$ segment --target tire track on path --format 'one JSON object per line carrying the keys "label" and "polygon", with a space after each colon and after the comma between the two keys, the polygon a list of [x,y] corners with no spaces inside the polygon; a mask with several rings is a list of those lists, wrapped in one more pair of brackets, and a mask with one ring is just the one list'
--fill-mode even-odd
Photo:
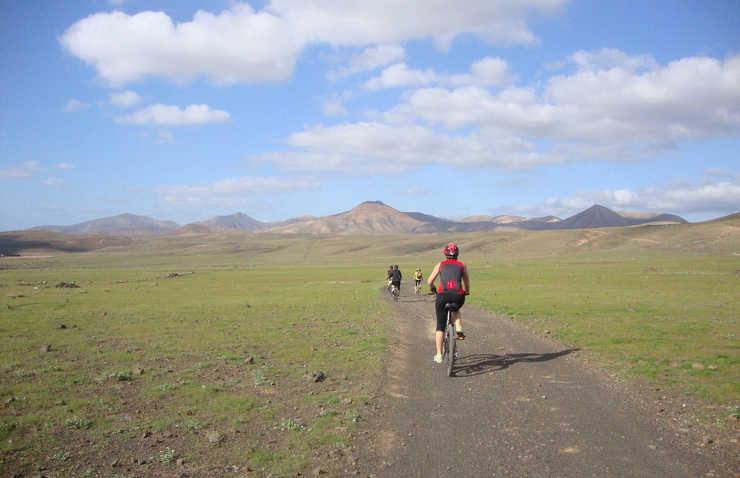
{"label": "tire track on path", "polygon": [[536,336],[520,325],[469,304],[462,309],[467,339],[461,343],[453,377],[447,377],[442,366],[433,363],[434,346],[433,297],[409,295],[408,287],[397,304],[391,301],[394,335],[391,339],[386,379],[381,394],[382,410],[377,418],[375,442],[376,462],[373,472],[378,477],[425,477],[448,476],[475,477],[517,476],[539,477],[663,477],[736,476],[730,464],[713,464],[707,457],[681,446],[674,434],[661,428],[654,418],[640,409],[631,396],[577,359],[576,350],[565,348]]}

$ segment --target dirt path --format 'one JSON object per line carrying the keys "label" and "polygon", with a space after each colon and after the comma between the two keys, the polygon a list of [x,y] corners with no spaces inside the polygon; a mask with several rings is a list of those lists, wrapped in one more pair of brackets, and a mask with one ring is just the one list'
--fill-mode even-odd
{"label": "dirt path", "polygon": [[517,324],[470,305],[463,308],[464,327],[468,338],[459,345],[459,362],[452,378],[446,377],[442,366],[433,363],[433,298],[429,296],[410,296],[406,289],[399,302],[392,305],[399,332],[391,346],[392,351],[377,420],[375,474],[384,477],[424,477],[447,476],[481,477],[504,476],[549,477],[665,477],[738,476],[731,463],[719,462],[679,444],[680,437],[665,428],[627,393],[584,365],[576,352],[538,337]]}

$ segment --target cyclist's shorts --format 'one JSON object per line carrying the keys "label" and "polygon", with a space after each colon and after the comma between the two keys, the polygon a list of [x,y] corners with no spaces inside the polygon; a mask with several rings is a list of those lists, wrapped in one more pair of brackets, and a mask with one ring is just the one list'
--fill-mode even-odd
{"label": "cyclist's shorts", "polygon": [[416,279],[415,281],[415,285],[418,285],[416,286],[420,285],[421,281],[421,279]]}
{"label": "cyclist's shorts", "polygon": [[445,309],[445,304],[451,302],[458,303],[461,308],[465,301],[465,296],[461,295],[456,292],[444,292],[437,295],[435,304],[436,312],[436,331],[444,331],[446,324],[446,316],[447,312]]}
{"label": "cyclist's shorts", "polygon": [[400,291],[401,282],[399,281],[392,281],[391,283],[392,287],[394,284]]}

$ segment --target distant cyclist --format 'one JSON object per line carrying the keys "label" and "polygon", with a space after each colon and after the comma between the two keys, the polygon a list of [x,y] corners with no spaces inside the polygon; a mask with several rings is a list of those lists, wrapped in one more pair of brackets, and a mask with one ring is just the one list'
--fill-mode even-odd
{"label": "distant cyclist", "polygon": [[395,286],[398,291],[400,292],[401,282],[402,278],[402,274],[400,270],[398,269],[398,265],[394,265],[393,270],[391,276],[391,287]]}
{"label": "distant cyclist", "polygon": [[415,291],[418,295],[420,292],[421,285],[420,285],[423,278],[423,275],[420,267],[417,267],[415,273],[415,278],[414,276],[415,282]]}
{"label": "distant cyclist", "polygon": [[[470,294],[470,282],[466,266],[461,262],[457,260],[459,249],[457,245],[451,242],[446,245],[443,251],[446,259],[435,266],[427,281],[431,291],[437,293],[435,305],[436,311],[436,354],[433,359],[437,363],[442,363],[442,346],[446,321],[445,303],[453,302],[459,304],[461,308],[465,301],[465,295]],[[460,310],[454,312],[455,329],[459,340],[463,340],[465,336],[462,329]],[[438,276],[440,280],[439,287],[437,290],[434,283]]]}
{"label": "distant cyclist", "polygon": [[390,292],[390,290],[392,281],[393,269],[394,271],[393,265],[390,265],[388,270],[386,279],[387,281],[387,287]]}

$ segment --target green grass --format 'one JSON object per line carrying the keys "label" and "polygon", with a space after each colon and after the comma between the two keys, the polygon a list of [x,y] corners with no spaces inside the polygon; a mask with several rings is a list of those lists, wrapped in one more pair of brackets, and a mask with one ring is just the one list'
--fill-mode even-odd
{"label": "green grass", "polygon": [[735,335],[740,328],[740,304],[738,300],[738,277],[735,272],[740,266],[740,260],[721,256],[666,253],[620,252],[585,254],[549,259],[515,261],[475,270],[475,301],[492,310],[529,322],[541,330],[550,330],[558,340],[584,348],[607,363],[614,364],[623,374],[643,377],[652,383],[671,384],[717,404],[729,404],[740,397],[740,343]]}
{"label": "green grass", "polygon": [[[59,470],[62,464],[43,458],[50,446],[62,449],[86,437],[102,441],[101,448],[115,448],[109,453],[151,456],[151,450],[130,452],[116,447],[146,431],[186,433],[155,457],[151,466],[174,467],[172,450],[188,450],[191,466],[227,459],[260,470],[267,462],[266,472],[296,473],[316,461],[310,446],[302,446],[294,436],[274,432],[286,424],[302,423],[300,433],[314,446],[334,447],[348,443],[355,425],[347,415],[350,405],[334,404],[342,413],[321,417],[323,404],[315,399],[328,388],[341,397],[364,397],[364,387],[380,376],[385,341],[380,322],[384,309],[378,302],[378,281],[370,281],[376,270],[351,267],[198,267],[194,273],[167,280],[165,271],[126,266],[96,268],[94,259],[83,268],[20,269],[0,272],[4,302],[0,311],[0,326],[3,330],[0,397],[7,405],[0,410],[0,450],[4,462],[23,469],[21,456],[35,456],[51,470]],[[252,450],[241,454],[240,435],[226,437],[220,455],[210,452],[210,445],[202,436],[205,430],[216,429],[226,434],[235,427],[242,427]],[[70,476],[81,475],[84,470],[71,458],[62,465]],[[320,369],[328,376],[323,383],[315,383],[305,377]],[[78,282],[80,289],[57,288],[52,285],[64,280]],[[100,467],[94,476],[108,476]]]}
{"label": "green grass", "polygon": [[[0,467],[30,474],[40,465],[61,476],[126,476],[127,470],[110,468],[114,458],[130,464],[133,458],[148,460],[135,474],[157,476],[214,466],[250,466],[256,476],[291,475],[313,469],[330,452],[353,446],[352,434],[372,408],[362,404],[371,403],[387,347],[387,306],[378,299],[378,291],[388,263],[410,272],[420,264],[427,275],[439,259],[441,243],[457,240],[470,271],[473,291],[470,302],[524,322],[582,350],[608,368],[629,379],[636,378],[720,406],[720,421],[737,415],[740,386],[740,300],[740,242],[731,222],[702,225],[613,229],[598,231],[505,232],[469,234],[361,237],[319,237],[234,234],[95,241],[56,237],[56,244],[70,243],[89,252],[67,253],[40,251],[45,257],[7,258],[0,266]],[[224,436],[215,447],[205,437],[214,429]],[[320,369],[328,377],[317,384],[308,377]],[[56,288],[60,281],[75,281],[80,288]],[[141,435],[156,434],[155,448]]]}

